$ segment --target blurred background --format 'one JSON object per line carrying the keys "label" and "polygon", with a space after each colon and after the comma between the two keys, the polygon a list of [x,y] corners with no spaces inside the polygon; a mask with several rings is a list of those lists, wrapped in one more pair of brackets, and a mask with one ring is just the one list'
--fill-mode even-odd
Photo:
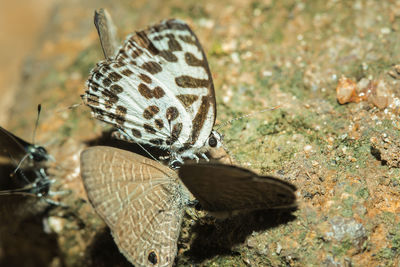
{"label": "blurred background", "polygon": [[37,43],[42,32],[51,15],[51,11],[56,1],[48,0],[31,1],[27,0],[8,1],[4,0],[0,2],[0,41],[1,45],[0,56],[0,93],[2,96],[0,100],[0,125],[5,125],[8,121],[10,109],[13,105],[18,87],[21,77],[21,70],[24,62],[32,51],[33,48]]}

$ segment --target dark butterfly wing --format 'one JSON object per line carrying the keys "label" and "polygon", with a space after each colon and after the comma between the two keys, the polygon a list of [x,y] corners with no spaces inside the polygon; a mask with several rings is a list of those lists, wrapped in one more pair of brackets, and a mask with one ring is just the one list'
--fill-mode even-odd
{"label": "dark butterfly wing", "polygon": [[203,209],[213,212],[248,211],[266,209],[296,207],[296,199],[295,195],[296,187],[289,183],[271,176],[260,176],[246,169],[229,165],[210,163],[201,163],[199,164],[184,164],[179,170],[179,176],[184,184],[199,201]]}
{"label": "dark butterfly wing", "polygon": [[50,157],[45,148],[29,143],[13,134],[0,126],[0,154],[2,157],[9,158],[11,157],[11,159],[18,163],[21,160],[28,155],[29,158],[34,161],[37,162],[48,160]]}
{"label": "dark butterfly wing", "polygon": [[0,196],[13,195],[21,195],[41,197],[48,195],[50,189],[51,181],[48,177],[44,169],[40,168],[41,169],[35,170],[34,169],[26,171],[19,169],[15,172],[16,179],[12,178],[8,179],[8,183],[3,182],[1,185]]}
{"label": "dark butterfly wing", "polygon": [[32,144],[13,134],[0,126],[0,173],[1,177],[0,182],[0,195],[14,195],[18,194],[25,195],[42,196],[47,194],[49,190],[50,182],[45,171],[45,167],[41,164],[50,158],[50,157],[45,148]]}

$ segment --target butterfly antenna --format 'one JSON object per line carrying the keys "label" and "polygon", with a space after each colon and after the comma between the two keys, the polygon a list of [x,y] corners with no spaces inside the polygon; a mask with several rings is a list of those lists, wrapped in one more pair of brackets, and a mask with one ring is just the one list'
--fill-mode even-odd
{"label": "butterfly antenna", "polygon": [[[17,166],[14,170],[12,174],[10,174],[11,178],[14,174],[16,174],[19,169],[21,174],[21,175],[23,179],[26,183],[29,183],[29,181],[27,177],[25,175],[21,169],[20,171],[20,167],[22,163],[26,158],[28,155],[27,153],[19,162],[17,165]],[[16,164],[16,160],[13,158],[11,154],[7,152],[9,155],[9,157],[14,164]]]}
{"label": "butterfly antenna", "polygon": [[38,107],[37,116],[34,129],[32,139],[32,144],[35,144],[36,131],[38,127],[39,121],[41,110],[41,104],[39,104]]}
{"label": "butterfly antenna", "polygon": [[27,153],[27,155],[26,153],[22,159],[21,159],[13,172],[13,174],[17,174],[16,173],[20,168],[25,159],[29,156],[29,153]]}
{"label": "butterfly antenna", "polygon": [[60,113],[65,111],[68,110],[72,110],[76,108],[77,108],[83,104],[81,103],[78,103],[74,104],[70,105],[72,106],[64,107],[56,111],[56,113]]}
{"label": "butterfly antenna", "polygon": [[232,124],[232,122],[246,118],[254,116],[254,115],[268,111],[271,111],[279,108],[282,106],[275,106],[277,107],[268,108],[252,113],[248,114],[235,118],[232,119],[224,122],[218,125],[217,126],[216,131],[217,131],[221,128],[229,124]]}
{"label": "butterfly antenna", "polygon": [[157,159],[146,149],[139,143],[135,142],[138,146],[142,148],[151,158],[159,163],[162,163]]}

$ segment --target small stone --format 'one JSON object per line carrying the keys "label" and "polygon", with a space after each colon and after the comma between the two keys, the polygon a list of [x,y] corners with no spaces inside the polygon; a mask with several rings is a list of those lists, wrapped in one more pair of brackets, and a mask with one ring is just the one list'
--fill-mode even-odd
{"label": "small stone", "polygon": [[332,239],[340,242],[345,240],[349,240],[353,244],[354,248],[352,248],[354,254],[360,253],[363,249],[364,243],[367,239],[366,232],[364,226],[360,223],[351,218],[346,218],[337,216],[330,220],[330,222],[332,231],[326,233],[327,239]]}
{"label": "small stone", "polygon": [[378,108],[382,110],[386,108],[390,103],[390,99],[391,91],[388,86],[386,82],[382,80],[380,80],[376,85],[375,90],[371,96],[371,102]]}
{"label": "small stone", "polygon": [[336,90],[337,95],[337,99],[340,104],[343,104],[351,102],[359,102],[359,100],[356,93],[357,89],[357,85],[354,81],[343,76],[339,79],[339,81]]}
{"label": "small stone", "polygon": [[62,218],[52,216],[48,218],[48,224],[52,232],[57,233],[61,233],[64,227],[64,222]]}
{"label": "small stone", "polygon": [[306,145],[303,149],[305,153],[310,153],[312,150],[312,146],[310,145]]}
{"label": "small stone", "polygon": [[280,244],[280,243],[277,243],[276,252],[277,255],[281,255],[280,254],[282,250],[282,248]]}

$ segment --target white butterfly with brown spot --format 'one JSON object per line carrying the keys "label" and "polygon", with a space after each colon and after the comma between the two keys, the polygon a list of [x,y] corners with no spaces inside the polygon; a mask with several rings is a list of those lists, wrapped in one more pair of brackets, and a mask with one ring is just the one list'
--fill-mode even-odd
{"label": "white butterfly with brown spot", "polygon": [[[215,95],[212,77],[205,54],[196,36],[187,24],[180,20],[170,19],[128,36],[124,44],[114,56],[104,44],[112,37],[104,38],[99,30],[104,52],[107,59],[101,62],[93,69],[87,82],[87,89],[82,97],[85,104],[91,108],[94,117],[110,124],[119,129],[119,138],[124,140],[158,147],[170,151],[170,166],[183,162],[183,158],[198,159],[198,155],[206,159],[205,152],[212,147],[220,147],[221,137],[217,132],[212,130],[216,116],[216,106]],[[96,25],[108,25],[111,23],[97,23]]]}
{"label": "white butterfly with brown spot", "polygon": [[228,165],[211,163],[199,164],[184,164],[179,171],[180,180],[176,172],[158,162],[130,152],[110,147],[91,147],[81,153],[81,174],[88,197],[95,210],[110,228],[115,241],[122,254],[132,263],[136,266],[172,266],[177,252],[177,241],[179,236],[184,207],[190,203],[190,195],[188,188],[199,201],[203,209],[219,214],[232,215],[237,213],[258,210],[292,207],[296,205],[294,193],[296,189],[293,185],[279,179],[268,176],[260,176],[246,169]]}

